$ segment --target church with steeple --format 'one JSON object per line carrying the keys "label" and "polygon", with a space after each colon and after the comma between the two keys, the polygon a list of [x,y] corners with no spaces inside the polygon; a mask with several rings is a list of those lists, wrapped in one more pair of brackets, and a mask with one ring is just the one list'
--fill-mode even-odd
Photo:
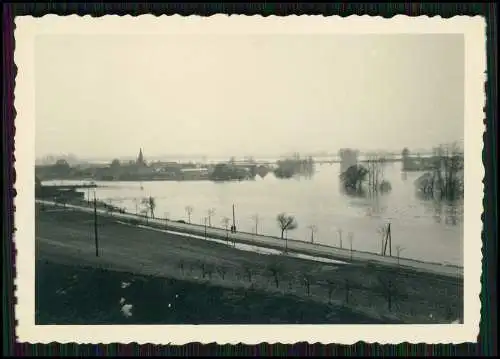
{"label": "church with steeple", "polygon": [[136,165],[141,166],[145,166],[147,165],[144,159],[142,148],[141,147],[136,161]]}

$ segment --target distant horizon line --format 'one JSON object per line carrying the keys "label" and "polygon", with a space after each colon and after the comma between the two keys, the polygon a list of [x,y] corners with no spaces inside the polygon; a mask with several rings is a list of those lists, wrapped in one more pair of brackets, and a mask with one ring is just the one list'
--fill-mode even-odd
{"label": "distant horizon line", "polygon": [[[408,146],[403,146],[397,149],[381,148],[374,149],[351,147],[345,146],[334,151],[328,150],[296,151],[289,151],[271,154],[270,153],[236,154],[216,154],[188,153],[158,154],[148,155],[144,147],[138,147],[134,155],[115,155],[93,156],[83,156],[68,152],[62,152],[58,154],[53,153],[49,153],[41,155],[37,155],[35,159],[44,159],[50,157],[74,157],[79,159],[92,160],[104,160],[123,159],[136,158],[141,150],[145,158],[217,158],[217,159],[224,158],[230,159],[232,157],[238,158],[259,157],[263,158],[290,156],[297,153],[302,156],[327,155],[337,154],[342,149],[352,149],[357,150],[361,153],[368,153],[372,152],[388,153],[392,154],[401,152],[404,148],[408,148],[412,152],[432,151],[437,146],[427,147],[412,148]],[[445,144],[461,144],[460,148],[463,148],[463,138],[453,141],[451,141]]]}
{"label": "distant horizon line", "polygon": [[[340,148],[336,151],[310,151],[306,152],[294,151],[296,152],[290,151],[286,153],[276,154],[240,154],[236,155],[222,154],[211,154],[209,155],[196,153],[190,154],[184,154],[180,153],[176,154],[168,154],[148,155],[146,151],[142,147],[142,152],[145,159],[153,159],[157,160],[162,159],[218,159],[227,158],[228,161],[232,156],[236,159],[253,158],[257,159],[262,158],[280,158],[294,155],[296,153],[302,157],[315,156],[324,156],[337,155]],[[140,147],[135,155],[115,156],[81,156],[71,153],[48,154],[36,157],[36,161],[42,161],[52,157],[71,157],[81,161],[111,161],[115,159],[122,160],[131,160],[136,159],[140,149]],[[351,147],[342,147],[358,150],[362,154],[373,152],[378,152],[392,154],[401,153],[404,147],[398,150],[392,149],[362,149]],[[411,152],[423,152],[432,151],[432,148],[416,148],[412,149],[408,147]]]}

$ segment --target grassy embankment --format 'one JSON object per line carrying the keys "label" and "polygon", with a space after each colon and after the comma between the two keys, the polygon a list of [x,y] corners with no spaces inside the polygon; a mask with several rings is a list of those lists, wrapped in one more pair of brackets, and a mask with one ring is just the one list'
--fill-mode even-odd
{"label": "grassy embankment", "polygon": [[[279,237],[263,234],[248,233],[240,230],[236,233],[232,234],[222,228],[192,224],[187,224],[183,221],[168,220],[157,218],[153,220],[147,216],[129,213],[122,209],[97,201],[97,207],[100,214],[116,217],[127,223],[137,225],[144,224],[162,231],[166,229],[199,236],[207,236],[211,238],[246,245],[256,245],[280,251],[287,247],[289,252],[302,255],[315,256],[361,264],[370,263],[396,269],[400,271],[405,269],[422,272],[428,275],[433,273],[442,276],[446,276],[454,278],[463,277],[463,267],[449,264],[437,263],[402,257],[398,255],[383,256],[377,253],[363,251],[353,248],[341,248],[329,245],[294,239],[289,239],[286,243]],[[64,207],[70,210],[75,205],[82,211],[93,211],[93,204],[81,200]],[[48,204],[53,206],[58,204]]]}
{"label": "grassy embankment", "polygon": [[[343,266],[314,262],[283,256],[272,256],[236,250],[230,246],[153,231],[123,224],[112,218],[99,217],[100,257],[95,257],[92,214],[73,211],[42,211],[37,214],[36,241],[37,252],[36,291],[37,323],[77,324],[132,323],[199,323],[374,323],[387,322],[424,323],[445,323],[462,316],[462,283],[457,280],[405,270],[389,270],[372,265],[351,264]],[[124,317],[120,310],[120,298],[133,305],[131,318]]]}

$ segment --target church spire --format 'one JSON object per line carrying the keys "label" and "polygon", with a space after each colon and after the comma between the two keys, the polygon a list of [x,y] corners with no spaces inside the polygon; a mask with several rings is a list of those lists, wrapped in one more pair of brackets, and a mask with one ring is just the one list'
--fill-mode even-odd
{"label": "church spire", "polygon": [[144,161],[142,149],[141,147],[139,153],[137,160],[137,164],[141,164],[140,165],[144,164]]}

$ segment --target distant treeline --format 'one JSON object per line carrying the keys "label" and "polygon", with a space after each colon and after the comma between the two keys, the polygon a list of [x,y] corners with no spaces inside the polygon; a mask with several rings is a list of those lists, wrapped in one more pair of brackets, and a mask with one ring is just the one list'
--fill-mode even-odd
{"label": "distant treeline", "polygon": [[314,172],[314,161],[311,156],[302,160],[297,154],[295,157],[289,158],[282,160],[277,161],[277,167],[274,171],[275,176],[278,178],[290,178],[296,175],[312,175]]}

